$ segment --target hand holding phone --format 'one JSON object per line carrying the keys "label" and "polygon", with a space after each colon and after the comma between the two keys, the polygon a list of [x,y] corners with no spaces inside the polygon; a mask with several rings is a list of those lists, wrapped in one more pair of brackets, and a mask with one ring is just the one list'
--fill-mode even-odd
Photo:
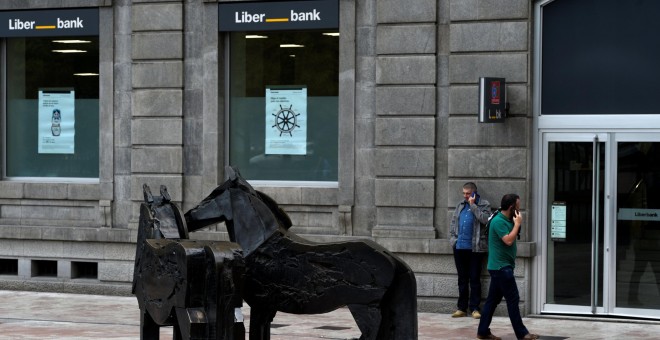
{"label": "hand holding phone", "polygon": [[518,210],[512,209],[513,213],[512,215],[514,222],[516,222],[520,225],[522,222],[522,216]]}
{"label": "hand holding phone", "polygon": [[520,233],[522,229],[522,216],[520,212],[514,209],[513,212],[513,217],[514,223],[518,225],[519,227],[518,233],[517,235],[517,239],[520,239]]}
{"label": "hand holding phone", "polygon": [[468,200],[469,204],[473,204],[478,200],[479,196],[477,192],[475,190],[471,195],[469,199]]}

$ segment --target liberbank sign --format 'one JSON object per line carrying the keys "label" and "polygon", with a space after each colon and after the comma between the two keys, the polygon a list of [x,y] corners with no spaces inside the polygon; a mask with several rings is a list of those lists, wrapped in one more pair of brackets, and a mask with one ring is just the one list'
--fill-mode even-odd
{"label": "liberbank sign", "polygon": [[222,3],[218,4],[219,12],[219,31],[259,31],[282,30],[318,29],[339,28],[339,9],[338,0],[315,0],[313,1],[254,2],[232,3]]}
{"label": "liberbank sign", "polygon": [[98,35],[99,31],[98,8],[88,8],[86,9],[46,10],[18,11],[0,11],[0,37],[35,37],[58,36],[89,36]]}

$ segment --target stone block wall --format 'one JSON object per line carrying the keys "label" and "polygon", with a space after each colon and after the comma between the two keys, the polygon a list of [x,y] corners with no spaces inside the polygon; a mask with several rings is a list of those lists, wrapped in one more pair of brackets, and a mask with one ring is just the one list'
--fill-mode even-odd
{"label": "stone block wall", "polygon": [[[447,168],[450,185],[447,192],[451,210],[460,198],[460,185],[469,180],[474,180],[479,187],[480,194],[491,202],[492,207],[496,208],[502,195],[509,192],[520,193],[524,205],[529,204],[529,194],[531,131],[531,115],[529,101],[530,62],[531,56],[529,45],[530,27],[530,2],[522,0],[492,1],[467,1],[451,0],[449,4],[449,56],[447,69],[449,89],[449,104]],[[479,124],[475,116],[477,109],[478,79],[485,76],[507,78],[507,101],[511,104],[507,120],[502,124]]]}
{"label": "stone block wall", "polygon": [[[531,118],[529,101],[530,19],[530,4],[526,1],[474,1],[452,0],[431,1],[417,0],[402,5],[393,1],[362,2],[364,10],[372,9],[375,13],[364,14],[365,30],[371,33],[357,36],[357,51],[369,51],[372,68],[357,68],[357,79],[373,79],[357,97],[358,102],[375,103],[357,109],[356,114],[373,128],[373,140],[358,140],[356,150],[367,160],[357,163],[358,173],[368,172],[373,181],[358,182],[357,193],[373,192],[373,196],[358,194],[369,198],[375,209],[372,214],[358,215],[354,222],[357,229],[366,224],[376,240],[404,258],[417,273],[420,310],[452,312],[456,307],[457,289],[453,256],[447,240],[449,220],[456,205],[462,199],[461,188],[466,181],[475,181],[483,198],[496,208],[502,195],[511,192],[520,193],[525,210],[529,201],[531,157]],[[480,77],[504,77],[507,81],[507,100],[510,104],[509,118],[502,124],[478,124],[478,82]],[[529,303],[531,258],[536,247],[525,238],[521,240],[517,272],[521,295],[521,308],[526,311]],[[485,297],[488,281],[487,274],[484,269],[483,292]],[[375,47],[369,48],[372,39],[376,40]],[[361,94],[375,99],[368,102]]]}
{"label": "stone block wall", "polygon": [[[433,225],[433,213],[435,192],[434,175],[435,164],[433,158],[436,134],[435,128],[437,69],[436,43],[437,1],[415,0],[404,6],[392,1],[377,1],[375,20],[375,86],[376,100],[373,118],[375,124],[373,154],[375,166],[371,175],[375,179],[374,188],[375,224],[372,229],[372,237],[395,237],[425,239],[432,239],[436,237]],[[412,210],[416,218],[410,218]]]}
{"label": "stone block wall", "polygon": [[[130,200],[139,202],[142,198],[142,179],[154,190],[158,190],[160,184],[167,183],[169,191],[182,202],[183,185],[183,102],[175,99],[183,99],[184,75],[184,15],[184,7],[182,2],[162,1],[142,1],[138,0],[131,3],[131,83],[132,91],[139,92],[140,96],[134,98],[131,104],[143,109],[139,111],[132,111],[130,130],[131,134],[131,156],[130,169],[131,179]],[[166,101],[170,106],[158,105],[162,111],[155,111],[147,108],[153,104],[150,100],[162,98],[165,93],[173,97]],[[134,207],[132,222],[134,223],[139,215]]]}

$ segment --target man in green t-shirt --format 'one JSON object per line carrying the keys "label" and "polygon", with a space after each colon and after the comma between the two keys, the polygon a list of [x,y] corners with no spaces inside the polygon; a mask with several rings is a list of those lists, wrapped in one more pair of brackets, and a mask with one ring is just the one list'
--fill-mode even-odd
{"label": "man in green t-shirt", "polygon": [[494,216],[490,223],[488,244],[489,252],[487,266],[491,279],[488,295],[484,305],[477,333],[477,339],[501,339],[491,333],[489,328],[495,309],[504,297],[506,301],[508,314],[515,333],[518,339],[539,339],[538,335],[529,333],[522,320],[518,304],[520,299],[514,275],[515,261],[517,251],[516,240],[521,228],[522,216],[519,211],[520,207],[520,197],[516,194],[507,194],[502,197],[500,208],[501,213]]}

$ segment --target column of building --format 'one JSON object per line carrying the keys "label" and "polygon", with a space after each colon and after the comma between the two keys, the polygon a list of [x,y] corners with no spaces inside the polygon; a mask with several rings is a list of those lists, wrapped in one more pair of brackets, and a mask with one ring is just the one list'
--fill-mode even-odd
{"label": "column of building", "polygon": [[[166,185],[173,200],[181,203],[183,195],[183,75],[184,66],[183,37],[183,1],[175,1],[133,0],[131,10],[131,25],[132,29],[131,44],[132,72],[131,76],[132,90],[132,118],[130,126],[131,145],[130,160],[131,171],[130,196],[132,201],[143,201],[142,187],[143,183],[148,184],[154,194],[158,193],[160,184]],[[137,208],[139,204],[132,204],[136,207],[133,212],[134,219],[138,215]]]}
{"label": "column of building", "polygon": [[[436,75],[437,69],[436,40],[437,0],[414,0],[404,6],[398,0],[377,1],[376,54],[376,72],[375,167],[375,191],[376,223],[371,234],[382,243],[396,251],[407,250],[405,239],[434,239],[436,235],[434,227],[434,212],[435,192],[434,176],[435,162],[434,149],[436,137],[435,126],[436,102]],[[411,240],[410,245],[416,247],[420,242]]]}

